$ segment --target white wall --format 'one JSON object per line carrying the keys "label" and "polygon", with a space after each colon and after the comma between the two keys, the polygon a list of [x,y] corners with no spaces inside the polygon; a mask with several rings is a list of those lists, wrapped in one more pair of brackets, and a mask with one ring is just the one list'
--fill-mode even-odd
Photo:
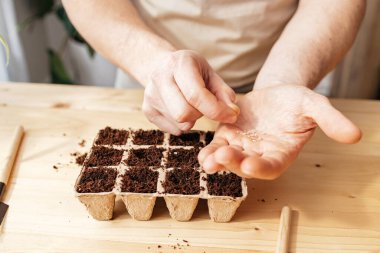
{"label": "white wall", "polygon": [[[65,48],[64,55],[65,56],[64,61],[71,75],[77,82],[81,84],[103,86],[113,86],[116,74],[116,67],[111,64],[98,54],[95,54],[94,58],[90,58],[87,52],[87,48],[79,43],[70,40]],[[51,15],[44,20],[43,25],[46,31],[47,46],[59,51],[59,48],[65,40],[66,34],[62,25],[55,16]]]}
{"label": "white wall", "polygon": [[[8,81],[9,80],[9,76],[6,67],[6,57],[4,48],[0,45],[0,82]],[[0,36],[1,34],[4,38],[6,36],[6,32],[5,23],[3,16],[4,15],[0,15]],[[2,13],[2,6],[0,3],[0,13]],[[6,39],[8,40],[7,37]]]}
{"label": "white wall", "polygon": [[[12,81],[33,82],[50,82],[47,51],[48,47],[58,50],[65,39],[66,34],[62,25],[54,15],[49,15],[45,20],[36,22],[26,30],[18,32],[17,25],[34,13],[33,7],[28,0],[0,0],[0,31],[2,35],[6,37],[11,49],[11,59],[10,64],[7,69],[3,65],[4,52],[0,49],[0,81],[4,81],[8,80]],[[71,42],[67,44],[63,53],[65,65],[71,75],[78,84],[105,86],[113,86],[116,73],[116,67],[97,54],[92,60],[88,55],[86,49],[81,45],[75,42]]]}
{"label": "white wall", "polygon": [[15,2],[17,3],[19,1],[5,0],[0,0],[0,31],[2,35],[8,42],[10,49],[10,61],[7,67],[4,65],[5,59],[5,55],[3,50],[0,50],[0,69],[0,81],[9,81],[7,80],[15,81],[24,82],[29,80],[28,68],[25,60],[25,56],[22,44],[20,35],[17,31],[17,17],[15,9]]}

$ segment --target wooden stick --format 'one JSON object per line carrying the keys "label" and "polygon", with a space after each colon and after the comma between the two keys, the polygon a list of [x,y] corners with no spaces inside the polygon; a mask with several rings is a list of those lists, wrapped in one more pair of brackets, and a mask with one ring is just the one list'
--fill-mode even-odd
{"label": "wooden stick", "polygon": [[279,229],[277,244],[276,253],[287,253],[288,251],[288,246],[290,234],[291,217],[291,213],[292,211],[290,207],[286,206],[285,205],[282,209],[281,213]]}
{"label": "wooden stick", "polygon": [[10,176],[14,161],[20,145],[24,132],[24,128],[21,126],[17,126],[13,133],[11,140],[11,144],[6,152],[5,157],[3,161],[0,161],[0,199],[1,201],[2,193],[4,192],[6,184],[8,183],[9,176]]}

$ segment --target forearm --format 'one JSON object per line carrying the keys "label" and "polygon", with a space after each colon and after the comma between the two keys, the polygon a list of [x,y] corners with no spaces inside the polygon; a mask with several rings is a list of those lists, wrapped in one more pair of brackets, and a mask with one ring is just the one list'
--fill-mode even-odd
{"label": "forearm", "polygon": [[352,45],[358,30],[365,11],[365,0],[346,1],[314,0],[302,0],[295,14],[272,49],[256,80],[254,89],[258,89],[279,84],[291,84],[307,86],[310,88],[314,88],[324,76],[337,65]]}
{"label": "forearm", "polygon": [[98,52],[120,68],[134,76],[138,81],[144,85],[148,84],[151,72],[158,59],[169,52],[174,51],[174,47],[165,40],[157,35],[143,22],[135,8],[130,1],[120,0],[99,0],[95,1],[91,0],[62,0],[64,6],[72,22],[81,34]]}

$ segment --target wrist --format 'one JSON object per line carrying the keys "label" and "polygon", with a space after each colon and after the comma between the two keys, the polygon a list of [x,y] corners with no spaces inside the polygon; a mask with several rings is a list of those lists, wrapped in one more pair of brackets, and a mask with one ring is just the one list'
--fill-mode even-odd
{"label": "wrist", "polygon": [[307,87],[313,89],[319,82],[321,78],[321,71],[314,67],[308,67],[298,71],[291,67],[287,66],[278,66],[271,64],[266,63],[262,68],[259,73],[257,77],[255,82],[254,89],[259,89],[281,85],[291,85],[302,86]]}
{"label": "wrist", "polygon": [[258,76],[255,82],[253,89],[255,90],[272,87],[282,85],[289,85],[302,86],[310,88],[316,87],[315,86],[314,82],[301,80],[303,79],[302,78],[298,78],[296,75],[292,76],[278,76],[272,75],[268,77],[264,76]]}
{"label": "wrist", "polygon": [[259,80],[261,81],[256,81],[253,87],[253,90],[257,90],[272,87],[282,85],[290,84],[289,82],[285,82],[280,80],[262,80],[264,81]]}
{"label": "wrist", "polygon": [[150,83],[152,79],[162,67],[162,66],[167,60],[176,50],[167,48],[159,48],[153,51],[151,55],[144,59],[141,59],[141,63],[137,67],[136,72],[137,80],[145,87]]}
{"label": "wrist", "polygon": [[141,84],[145,87],[150,83],[151,77],[154,72],[162,63],[162,62],[174,52],[176,51],[175,47],[165,40],[153,34],[149,34],[141,38],[136,40],[135,46],[129,47],[124,47],[125,49],[123,55],[125,55],[121,61],[121,68],[126,72],[130,74]]}

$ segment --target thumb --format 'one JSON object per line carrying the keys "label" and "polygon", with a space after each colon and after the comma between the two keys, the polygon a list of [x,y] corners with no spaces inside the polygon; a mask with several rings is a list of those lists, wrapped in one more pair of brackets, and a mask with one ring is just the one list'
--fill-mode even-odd
{"label": "thumb", "polygon": [[323,96],[313,92],[311,95],[311,104],[307,106],[308,110],[307,116],[311,117],[319,126],[326,135],[332,139],[339,142],[344,143],[350,144],[358,142],[361,138],[362,134],[360,129],[351,121],[343,115],[343,114],[333,107],[327,98]]}
{"label": "thumb", "polygon": [[224,103],[238,114],[240,113],[240,109],[239,108],[236,104],[237,100],[236,95],[232,88],[229,87],[223,80],[219,75],[212,71],[212,73],[210,73],[209,78],[207,85],[209,90],[214,94],[216,98]]}

